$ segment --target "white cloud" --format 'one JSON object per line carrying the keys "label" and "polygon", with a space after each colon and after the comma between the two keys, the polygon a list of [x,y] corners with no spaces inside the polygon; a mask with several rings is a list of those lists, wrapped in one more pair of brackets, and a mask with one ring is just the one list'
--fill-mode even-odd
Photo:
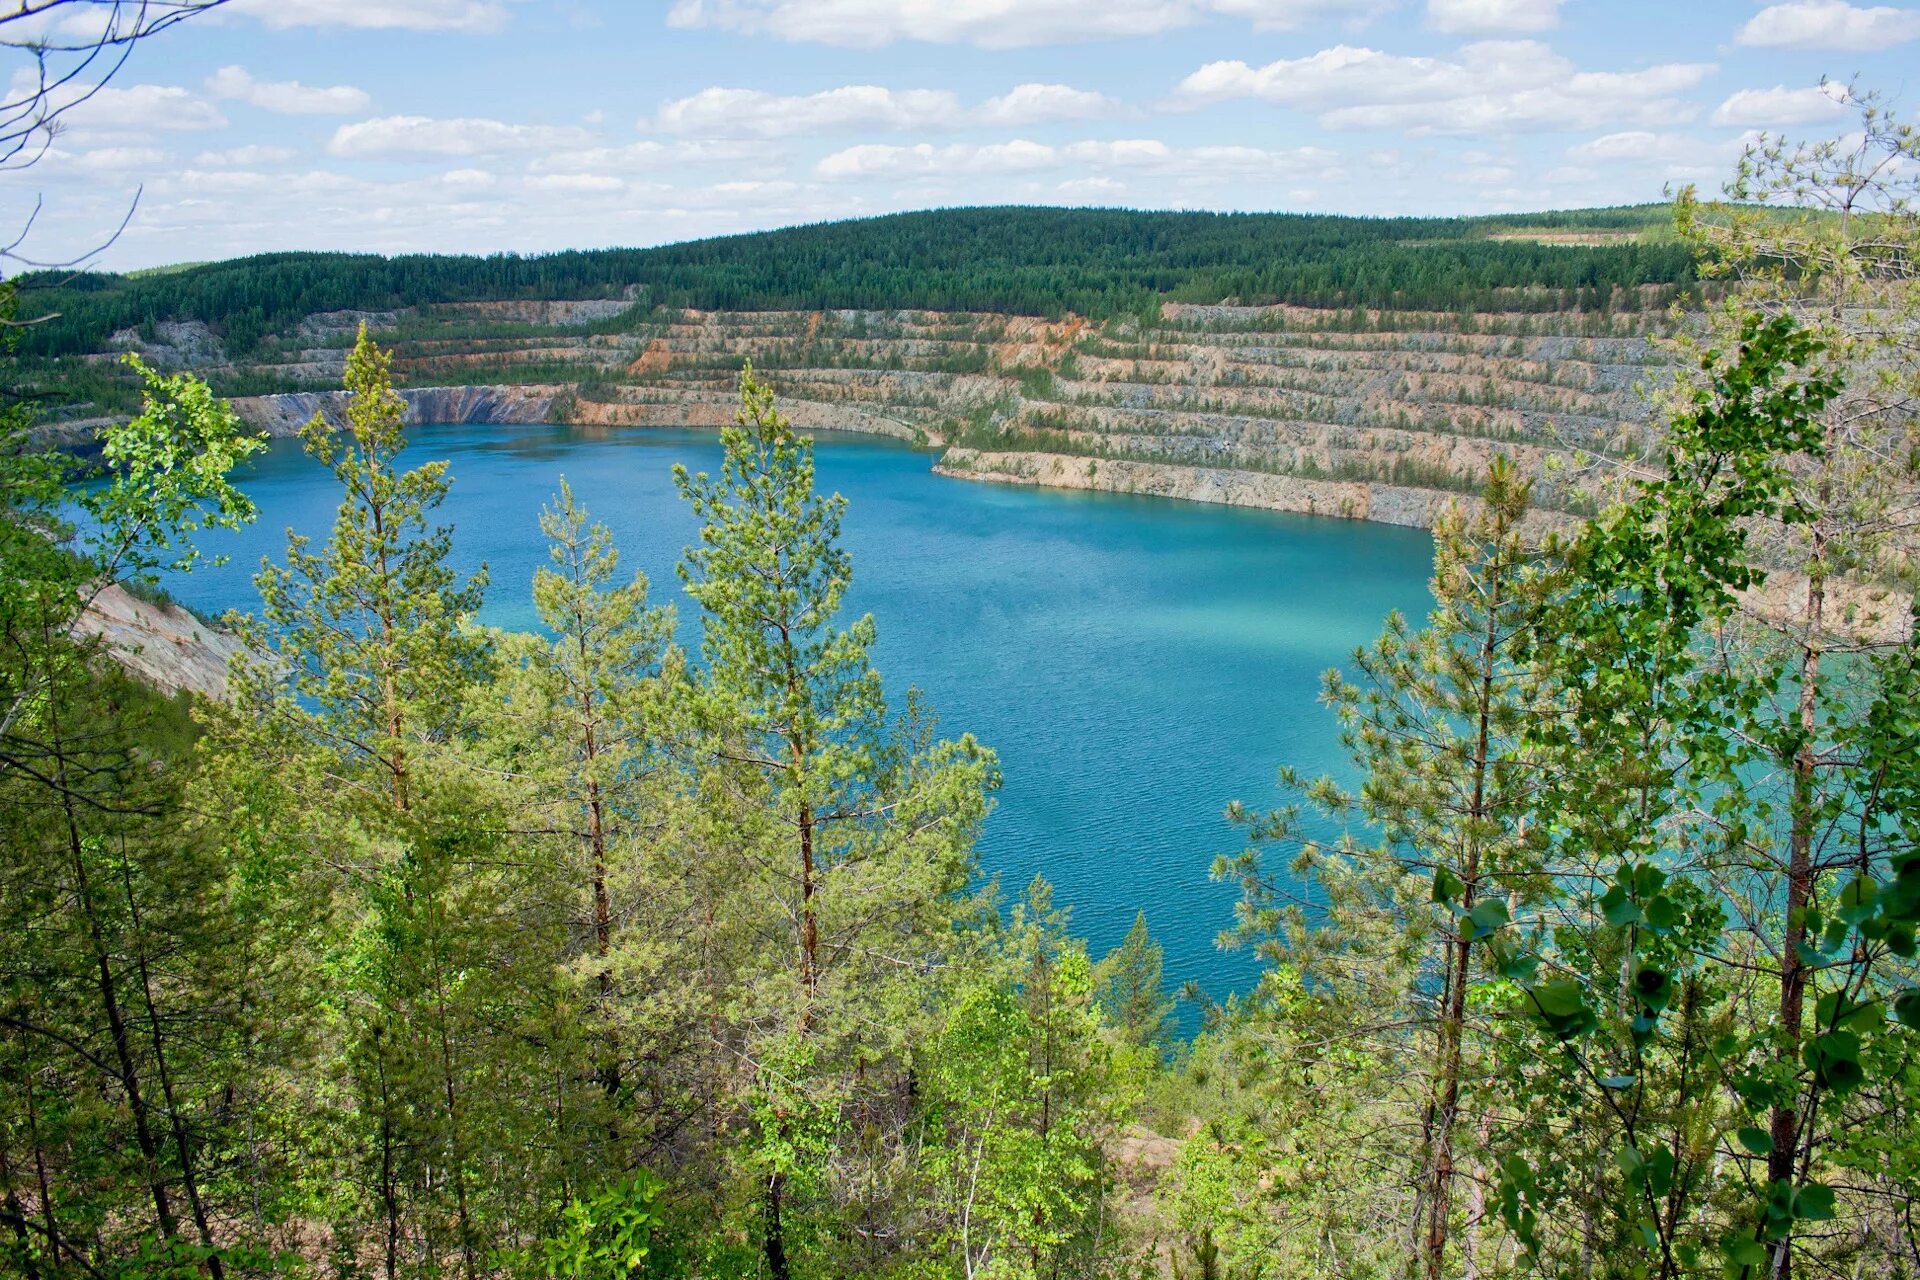
{"label": "white cloud", "polygon": [[88,44],[99,40],[114,29],[116,20],[124,23],[129,15],[109,7],[85,6],[76,11],[71,5],[43,5],[38,11],[29,12],[33,0],[0,0],[0,17],[7,19],[4,28],[0,28],[0,46],[24,47],[43,44],[58,47]]}
{"label": "white cloud", "polygon": [[1123,195],[1127,190],[1126,185],[1103,175],[1062,181],[1056,188],[1059,193],[1071,199],[1082,200],[1096,200]]}
{"label": "white cloud", "polygon": [[1639,160],[1671,154],[1678,141],[1674,138],[1645,130],[1629,130],[1605,135],[1568,147],[1567,154],[1570,158],[1583,161]]}
{"label": "white cloud", "polygon": [[1059,84],[1024,83],[969,110],[963,108],[956,94],[945,90],[895,90],[873,85],[850,85],[805,95],[781,95],[752,89],[711,87],[690,96],[665,102],[652,119],[640,121],[641,127],[704,138],[777,138],[857,129],[903,131],[976,125],[1010,127],[1055,121],[1092,118],[1113,113],[1119,105],[1104,95]]}
{"label": "white cloud", "polygon": [[492,187],[497,181],[496,175],[488,171],[471,168],[465,168],[448,171],[442,174],[438,180],[447,187],[477,189]]}
{"label": "white cloud", "polygon": [[718,197],[789,195],[801,190],[798,184],[788,181],[738,180],[714,184],[706,190]]}
{"label": "white cloud", "polygon": [[283,163],[294,158],[296,152],[291,148],[279,146],[253,144],[215,151],[202,151],[195,159],[195,164],[204,167],[243,167]]}
{"label": "white cloud", "polygon": [[[123,88],[102,87],[70,110],[62,119],[67,128],[79,130],[135,130],[144,134],[159,130],[193,131],[223,127],[229,122],[214,105],[179,87],[142,84]],[[73,93],[85,92],[82,86],[71,86]]]}
{"label": "white cloud", "polygon": [[1560,0],[1428,0],[1428,24],[1438,31],[1449,34],[1483,34],[1505,32],[1539,32],[1553,29],[1558,25]]}
{"label": "white cloud", "polygon": [[1334,129],[1391,129],[1413,134],[1476,134],[1528,129],[1567,129],[1666,123],[1691,118],[1695,107],[1672,95],[1697,86],[1713,68],[1703,64],[1663,64],[1633,72],[1584,72],[1543,44],[1531,41],[1487,41],[1463,46],[1455,59],[1404,56],[1342,45],[1301,58],[1280,60],[1255,69],[1242,61],[1215,62],[1202,67],[1182,81],[1174,101],[1190,105],[1248,97],[1314,113],[1323,126]]}
{"label": "white cloud", "polygon": [[1872,51],[1920,37],[1920,11],[1883,6],[1857,7],[1840,0],[1795,0],[1765,7],[1742,27],[1735,39],[1740,45],[1854,51]]}
{"label": "white cloud", "polygon": [[1832,121],[1842,113],[1847,97],[1846,87],[1830,81],[1820,86],[1797,88],[1779,86],[1769,89],[1750,89],[1737,91],[1726,99],[1712,114],[1712,123],[1719,125],[1756,126],[1803,124]]}
{"label": "white cloud", "polygon": [[908,146],[866,144],[850,147],[823,158],[815,168],[820,177],[832,179],[923,174],[979,173],[1002,173],[1049,168],[1059,164],[1059,153],[1051,146],[1025,140],[994,144],[958,144],[938,148],[926,143]]}
{"label": "white cloud", "polygon": [[367,93],[353,86],[341,85],[323,88],[306,86],[296,81],[270,82],[255,80],[243,67],[231,65],[220,69],[206,80],[207,90],[217,97],[243,100],[262,109],[283,114],[349,114],[365,110],[372,101]]}
{"label": "white cloud", "polygon": [[1293,177],[1308,172],[1339,172],[1329,168],[1339,157],[1320,148],[1304,147],[1283,151],[1237,146],[1172,147],[1156,139],[1090,140],[1055,146],[1020,139],[997,144],[909,145],[861,144],[827,156],[816,165],[816,175],[831,180],[1028,173],[1073,168],[1132,171],[1198,180]]}
{"label": "white cloud", "polygon": [[1642,170],[1660,179],[1679,181],[1713,181],[1723,177],[1755,134],[1745,133],[1733,139],[1707,139],[1677,132],[1639,129],[1612,132],[1568,147],[1565,156],[1584,172],[1599,166],[1613,169]]}
{"label": "white cloud", "polygon": [[849,85],[808,95],[789,96],[748,89],[714,87],[663,104],[652,124],[662,131],[711,137],[779,137],[853,128],[912,129],[953,121],[962,111],[953,93],[935,90],[893,90],[871,85]]}
{"label": "white cloud", "polygon": [[103,147],[62,158],[74,168],[88,172],[121,173],[133,171],[150,171],[160,168],[167,161],[167,153],[160,149],[147,147]]}
{"label": "white cloud", "polygon": [[506,6],[493,0],[232,0],[229,11],[247,14],[272,28],[324,27],[429,31],[489,32],[504,27],[508,16]]}
{"label": "white cloud", "polygon": [[1222,16],[1251,20],[1256,30],[1290,30],[1310,21],[1329,19],[1363,22],[1394,6],[1394,0],[1202,0],[1196,8]]}
{"label": "white cloud", "polygon": [[1057,121],[1092,119],[1113,114],[1120,105],[1101,93],[1076,89],[1063,84],[1026,83],[1015,87],[1006,94],[987,100],[970,113],[971,120],[980,124],[1011,127]]}
{"label": "white cloud", "polygon": [[763,168],[776,160],[765,143],[753,141],[685,141],[669,143],[645,140],[618,147],[581,146],[540,153],[529,164],[534,172],[564,173],[657,171],[678,166],[697,166],[717,164]]}
{"label": "white cloud", "polygon": [[527,185],[533,189],[581,194],[592,194],[622,191],[626,185],[622,180],[608,175],[590,174],[549,174],[527,178]]}
{"label": "white cloud", "polygon": [[1318,18],[1367,19],[1389,5],[1392,0],[675,0],[667,21],[676,27],[715,27],[789,40],[855,47],[876,47],[902,39],[1008,48],[1160,34],[1213,17],[1249,19],[1257,29],[1287,29]]}
{"label": "white cloud", "polygon": [[331,154],[347,158],[435,158],[479,156],[583,145],[588,136],[578,128],[513,124],[485,118],[438,118],[402,115],[377,118],[338,127],[327,147]]}

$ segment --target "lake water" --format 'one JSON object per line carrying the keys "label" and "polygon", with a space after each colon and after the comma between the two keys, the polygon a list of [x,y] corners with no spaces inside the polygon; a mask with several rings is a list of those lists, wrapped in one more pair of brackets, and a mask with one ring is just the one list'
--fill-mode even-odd
{"label": "lake water", "polygon": [[[1119,940],[1140,908],[1166,951],[1169,986],[1196,978],[1216,999],[1246,985],[1254,967],[1246,953],[1221,953],[1213,940],[1230,921],[1235,889],[1209,881],[1211,859],[1240,845],[1221,811],[1235,797],[1261,808],[1273,803],[1276,766],[1345,774],[1331,715],[1316,699],[1321,673],[1377,634],[1388,610],[1424,613],[1432,543],[1423,531],[1162,500],[962,482],[931,474],[932,454],[876,438],[827,433],[817,443],[817,484],[850,500],[843,531],[855,568],[848,615],[872,611],[880,634],[874,658],[896,701],[910,683],[925,691],[946,735],[967,731],[998,751],[1005,780],[981,847],[981,865],[1016,893],[1038,872],[1048,877],[1097,957]],[[431,426],[412,430],[404,464],[448,458],[454,487],[442,515],[455,526],[459,566],[489,565],[493,583],[483,618],[501,626],[531,628],[530,577],[546,556],[535,518],[564,473],[594,517],[615,531],[625,567],[645,570],[659,599],[680,603],[682,643],[697,644],[696,612],[673,570],[697,526],[671,486],[671,466],[718,470],[718,438],[711,433],[525,426]],[[286,528],[324,539],[339,497],[331,477],[289,441],[276,441],[242,480],[261,510],[256,526],[206,542],[232,560],[167,583],[176,596],[208,614],[258,606],[250,578],[263,553],[282,559]]]}

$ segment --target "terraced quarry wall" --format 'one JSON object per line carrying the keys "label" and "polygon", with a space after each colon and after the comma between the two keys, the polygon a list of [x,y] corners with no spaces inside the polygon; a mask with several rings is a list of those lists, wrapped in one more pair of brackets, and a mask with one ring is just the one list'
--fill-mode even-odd
{"label": "terraced quarry wall", "polygon": [[[1664,312],[1613,307],[1603,311],[1392,312],[1166,304],[1153,316],[1100,321],[924,311],[661,312],[606,300],[439,305],[429,310],[314,314],[252,361],[232,362],[205,329],[171,325],[138,349],[161,366],[193,366],[214,380],[304,386],[305,390],[236,397],[241,415],[275,434],[292,434],[316,412],[339,420],[344,355],[361,321],[393,352],[412,422],[570,423],[588,427],[719,427],[733,418],[740,366],[752,360],[798,427],[879,433],[926,446],[939,473],[962,480],[1104,490],[1427,527],[1456,500],[1472,500],[1494,455],[1505,454],[1536,481],[1535,531],[1569,527],[1597,507],[1618,461],[1651,445],[1647,392],[1672,372],[1658,339],[1671,323]],[[1891,636],[1905,624],[1904,598],[1865,584],[1829,584],[1856,633]],[[1778,573],[1750,595],[1757,611],[1782,618],[1794,611],[1795,583]]]}
{"label": "terraced quarry wall", "polygon": [[[783,408],[802,429],[841,429],[891,435],[941,450],[940,471],[961,478],[1120,489],[1424,526],[1452,495],[1476,491],[1494,454],[1505,453],[1537,480],[1541,507],[1571,516],[1592,509],[1605,468],[1590,463],[1641,441],[1645,383],[1660,376],[1665,358],[1652,339],[1667,323],[1656,311],[1393,313],[1166,304],[1157,316],[1090,322],[935,311],[610,313],[616,302],[483,303],[436,307],[429,313],[337,313],[307,318],[298,331],[243,368],[201,358],[204,371],[308,385],[336,380],[348,337],[362,319],[393,348],[415,421],[550,421],[602,427],[721,426],[734,412],[738,369],[748,360],[775,385]],[[319,411],[336,416],[339,397],[317,391],[239,398],[242,414],[279,434]]]}

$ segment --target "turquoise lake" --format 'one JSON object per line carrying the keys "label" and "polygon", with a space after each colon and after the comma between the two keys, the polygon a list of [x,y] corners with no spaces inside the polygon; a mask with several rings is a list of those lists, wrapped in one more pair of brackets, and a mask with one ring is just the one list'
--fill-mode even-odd
{"label": "turquoise lake", "polygon": [[[1169,986],[1196,979],[1216,999],[1249,983],[1252,958],[1216,949],[1215,935],[1230,922],[1235,888],[1209,880],[1211,859],[1241,843],[1221,812],[1236,797],[1257,808],[1274,803],[1276,766],[1346,774],[1331,715],[1317,700],[1320,675],[1377,634],[1388,611],[1425,612],[1432,543],[1425,531],[1161,500],[964,482],[931,474],[932,454],[879,438],[830,433],[817,438],[817,485],[849,499],[843,533],[855,566],[849,613],[873,612],[880,635],[874,657],[896,702],[909,684],[924,690],[947,736],[967,731],[998,751],[1005,779],[980,849],[982,867],[1016,893],[1037,873],[1047,876],[1097,956],[1118,941],[1140,908],[1166,951]],[[697,645],[696,614],[673,569],[697,527],[671,485],[670,468],[718,469],[714,433],[523,426],[431,426],[411,430],[404,464],[448,458],[453,487],[442,517],[453,524],[460,567],[486,562],[493,577],[484,619],[508,627],[531,627],[530,579],[546,556],[535,518],[564,473],[594,517],[615,531],[626,567],[645,571],[659,599],[679,602],[683,644]],[[167,582],[173,594],[208,614],[257,606],[250,578],[262,555],[283,556],[286,528],[324,539],[338,498],[331,476],[288,441],[276,441],[242,479],[261,511],[250,530],[205,540],[231,561]]]}

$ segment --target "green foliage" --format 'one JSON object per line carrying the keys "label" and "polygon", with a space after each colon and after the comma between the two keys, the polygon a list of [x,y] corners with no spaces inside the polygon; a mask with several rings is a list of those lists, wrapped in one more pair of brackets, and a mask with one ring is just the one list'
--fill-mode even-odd
{"label": "green foliage", "polygon": [[539,1245],[535,1255],[539,1273],[554,1280],[639,1280],[650,1277],[668,1278],[683,1275],[683,1264],[664,1229],[668,1223],[663,1202],[664,1183],[643,1170],[621,1182],[605,1188],[588,1198],[569,1201],[562,1211],[560,1230]]}
{"label": "green foliage", "polygon": [[1082,945],[1066,937],[1064,914],[1053,909],[1049,885],[1035,881],[981,968],[951,991],[930,1053],[928,1112],[935,1140],[925,1159],[946,1219],[945,1244],[958,1251],[965,1274],[1007,1278],[1057,1276],[1091,1253],[1106,1186],[1101,1141],[1125,1105],[1113,1088],[1110,1057],[1103,1040],[1093,972]]}
{"label": "green foliage", "polygon": [[1168,1047],[1173,1035],[1172,1018],[1176,1003],[1165,992],[1163,981],[1164,949],[1149,935],[1144,910],[1139,912],[1121,943],[1095,966],[1094,979],[1103,1016],[1131,1045],[1158,1050]]}
{"label": "green foliage", "polygon": [[[1184,213],[1018,207],[937,210],[696,241],[654,249],[460,257],[278,253],[136,277],[91,274],[24,278],[33,315],[51,317],[27,332],[25,351],[34,357],[97,351],[112,332],[153,319],[198,320],[217,326],[231,351],[245,354],[313,312],[389,309],[474,300],[612,297],[632,288],[649,306],[711,310],[915,309],[1104,317],[1157,313],[1159,297],[1189,301],[1480,310],[1547,309],[1584,300],[1596,305],[1659,306],[1692,280],[1692,256],[1683,245],[1628,242],[1574,246],[1489,238],[1505,219],[1353,218],[1318,215]],[[1661,222],[1663,210],[1652,207],[1563,214],[1574,225],[1636,229]],[[1658,297],[1642,300],[1637,289],[1659,285]]]}

